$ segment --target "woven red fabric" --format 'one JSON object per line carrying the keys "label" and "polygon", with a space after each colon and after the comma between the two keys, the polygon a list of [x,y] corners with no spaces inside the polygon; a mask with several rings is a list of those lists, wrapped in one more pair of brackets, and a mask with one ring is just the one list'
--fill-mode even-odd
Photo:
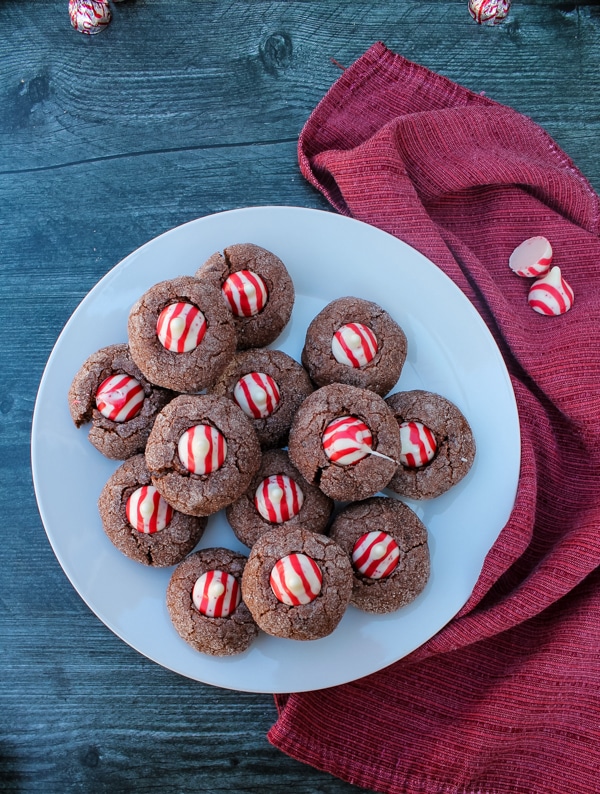
{"label": "woven red fabric", "polygon": [[[600,200],[564,152],[531,120],[396,55],[379,42],[342,74],[308,120],[298,142],[301,171],[340,212],[378,226],[414,246],[446,272],[474,303],[493,334],[509,368],[517,400],[522,430],[522,465],[517,499],[511,518],[490,552],[471,598],[455,619],[415,653],[384,670],[352,683],[322,691],[277,697],[280,715],[268,739],[287,754],[360,786],[393,794],[508,794],[596,794],[600,789],[600,572]],[[508,256],[520,242],[539,233],[552,241],[555,261],[575,291],[574,309],[558,318],[538,315],[527,305],[528,280],[517,278],[508,268]]]}

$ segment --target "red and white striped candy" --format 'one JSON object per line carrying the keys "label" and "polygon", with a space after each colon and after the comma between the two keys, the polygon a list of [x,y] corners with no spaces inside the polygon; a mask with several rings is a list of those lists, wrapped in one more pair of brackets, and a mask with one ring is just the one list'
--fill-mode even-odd
{"label": "red and white striped candy", "polygon": [[371,453],[372,445],[372,435],[370,430],[364,422],[352,416],[344,416],[334,420],[328,424],[322,437],[322,443],[324,451],[329,460],[343,466],[355,464]]}
{"label": "red and white striped candy", "polygon": [[308,556],[300,553],[293,553],[277,561],[271,572],[270,579],[271,588],[277,599],[286,605],[293,606],[310,603],[320,594],[322,583],[322,573],[316,562]]}
{"label": "red and white striped candy", "polygon": [[263,373],[252,372],[242,377],[235,385],[233,395],[236,402],[246,415],[251,418],[263,418],[272,414],[280,401],[280,393],[278,385],[272,377]]}
{"label": "red and white striped candy", "polygon": [[257,511],[266,521],[277,524],[287,521],[299,514],[304,501],[304,496],[302,491],[294,480],[286,475],[279,474],[270,476],[262,481],[256,490],[254,502]]}
{"label": "red and white striped candy", "polygon": [[397,566],[400,554],[399,548],[395,540],[388,534],[384,532],[372,531],[361,536],[354,546],[352,554],[352,563],[354,568],[363,575],[373,579],[380,579],[388,576]]}
{"label": "red and white striped candy", "polygon": [[509,266],[516,274],[522,277],[535,277],[546,273],[549,269],[552,259],[553,253],[551,244],[544,236],[538,236],[527,239],[518,246],[509,257]]}
{"label": "red and white striped candy", "polygon": [[126,504],[126,514],[130,525],[140,533],[151,534],[163,530],[171,521],[174,513],[173,509],[164,499],[152,485],[137,488],[129,497]]}
{"label": "red and white striped candy", "polygon": [[108,26],[111,20],[112,16],[108,0],[69,0],[68,9],[72,26],[79,32],[91,35],[98,33]]}
{"label": "red and white striped candy", "polygon": [[247,270],[242,270],[234,273],[226,279],[222,287],[222,293],[232,312],[235,316],[246,317],[256,315],[265,307],[268,297],[268,291],[262,278],[254,272]]}
{"label": "red and white striped candy", "polygon": [[195,305],[185,302],[176,302],[165,307],[158,318],[156,331],[159,340],[166,349],[172,352],[183,353],[188,352],[198,347],[205,334],[207,326],[206,320],[202,312]]}
{"label": "red and white striped candy", "polygon": [[554,266],[546,276],[534,282],[528,293],[528,303],[535,311],[541,314],[557,316],[563,314],[571,309],[574,299],[574,292],[562,276],[559,266]]}
{"label": "red and white striped candy", "polygon": [[489,25],[501,22],[508,14],[511,4],[510,0],[469,0],[468,6],[469,12],[473,19],[479,24]]}
{"label": "red and white striped candy", "polygon": [[133,377],[123,374],[107,377],[100,385],[96,393],[96,406],[102,415],[111,420],[119,423],[127,421],[135,416],[140,412],[145,396],[142,385]]}
{"label": "red and white striped candy", "polygon": [[332,353],[337,362],[355,368],[362,368],[372,361],[378,351],[378,344],[375,334],[368,326],[358,323],[350,323],[340,327],[333,336],[331,345]]}
{"label": "red and white striped candy", "polygon": [[411,468],[419,468],[430,462],[433,458],[437,448],[437,444],[434,435],[428,427],[416,421],[399,424],[401,449],[399,459],[401,465]]}
{"label": "red and white striped candy", "polygon": [[178,455],[184,467],[194,474],[203,475],[216,471],[223,465],[227,454],[227,446],[224,436],[215,428],[209,425],[201,424],[187,429],[180,438],[178,444]]}
{"label": "red and white striped candy", "polygon": [[241,601],[241,591],[237,579],[229,573],[219,570],[211,570],[198,577],[192,592],[192,599],[195,607],[202,614],[209,617],[227,617],[234,611]]}

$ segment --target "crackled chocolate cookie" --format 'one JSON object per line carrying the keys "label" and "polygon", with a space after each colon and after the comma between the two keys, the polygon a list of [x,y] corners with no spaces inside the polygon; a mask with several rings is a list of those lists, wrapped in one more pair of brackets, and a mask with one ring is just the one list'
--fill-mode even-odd
{"label": "crackled chocolate cookie", "polygon": [[295,294],[293,282],[283,262],[273,253],[252,243],[241,243],[228,246],[223,252],[216,252],[201,266],[195,276],[204,283],[209,283],[221,291],[224,304],[228,307],[237,332],[237,345],[239,349],[263,347],[275,341],[289,321],[294,304]]}
{"label": "crackled chocolate cookie", "polygon": [[234,501],[246,491],[261,462],[261,449],[255,432],[249,420],[238,406],[228,399],[209,395],[180,395],[170,402],[157,417],[146,447],[146,463],[151,474],[152,483],[163,497],[175,508],[189,515],[206,516],[216,512]]}
{"label": "crackled chocolate cookie", "polygon": [[330,384],[315,391],[304,401],[297,413],[290,432],[288,451],[291,460],[308,482],[317,486],[332,499],[343,501],[354,501],[372,496],[387,485],[396,470],[400,447],[399,430],[393,414],[383,399],[372,391],[342,384]]}
{"label": "crackled chocolate cookie", "polygon": [[343,297],[330,302],[310,323],[301,357],[302,363],[317,387],[333,383],[342,383],[371,390],[383,396],[393,388],[399,377],[405,361],[407,352],[407,341],[404,332],[388,313],[375,303],[354,297]]}
{"label": "crackled chocolate cookie", "polygon": [[426,586],[430,572],[430,560],[426,527],[412,510],[400,501],[386,497],[374,497],[345,507],[337,516],[330,530],[330,537],[343,548],[351,562],[354,576],[351,603],[361,610],[372,613],[382,613],[393,612],[414,600]]}
{"label": "crackled chocolate cookie", "polygon": [[99,497],[98,506],[104,529],[108,537],[123,554],[143,564],[156,567],[165,567],[179,563],[195,546],[200,539],[206,526],[207,519],[183,514],[173,509],[151,484],[151,477],[145,463],[144,455],[140,454],[128,459],[114,472],[105,485]]}
{"label": "crackled chocolate cookie", "polygon": [[224,303],[219,289],[209,283],[202,283],[190,276],[182,276],[153,285],[132,307],[128,320],[129,343],[132,357],[147,379],[153,383],[180,392],[196,392],[202,390],[216,379],[235,350],[237,338],[230,313]]}
{"label": "crackled chocolate cookie", "polygon": [[235,502],[226,508],[226,517],[237,538],[251,548],[261,535],[275,528],[290,529],[300,527],[316,532],[324,532],[333,509],[333,501],[324,494],[315,486],[308,483],[290,461],[285,450],[269,450],[264,452],[260,469],[253,478],[247,491]]}
{"label": "crackled chocolate cookie", "polygon": [[88,439],[106,457],[117,460],[124,460],[144,450],[147,439],[157,414],[174,396],[172,392],[155,386],[146,379],[135,364],[126,344],[115,344],[103,348],[89,356],[73,379],[68,394],[68,403],[71,416],[77,428],[91,422]]}
{"label": "crackled chocolate cookie", "polygon": [[241,580],[246,560],[245,556],[224,548],[210,548],[193,553],[177,566],[171,577],[167,590],[166,601],[170,617],[177,632],[187,643],[200,652],[214,656],[224,656],[242,653],[249,647],[258,634],[258,628],[241,596]]}
{"label": "crackled chocolate cookie", "polygon": [[253,546],[242,578],[242,595],[255,621],[263,631],[274,636],[298,640],[313,640],[331,634],[345,613],[352,591],[352,569],[346,553],[329,537],[300,528],[278,528],[262,535]]}
{"label": "crackled chocolate cookie", "polygon": [[253,349],[236,353],[212,388],[209,393],[230,398],[241,408],[251,421],[263,448],[282,447],[286,445],[290,427],[297,410],[305,398],[314,390],[307,373],[301,365],[282,351],[265,349]]}
{"label": "crackled chocolate cookie", "polygon": [[400,463],[388,487],[398,495],[413,499],[427,499],[439,496],[463,479],[470,469],[474,461],[476,446],[470,426],[461,411],[447,399],[437,394],[421,390],[398,392],[387,398],[386,403],[392,410],[400,430]]}

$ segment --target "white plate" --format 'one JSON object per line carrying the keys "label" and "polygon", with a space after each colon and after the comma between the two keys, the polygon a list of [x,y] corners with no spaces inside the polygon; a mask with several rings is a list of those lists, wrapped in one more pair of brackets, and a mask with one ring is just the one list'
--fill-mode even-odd
{"label": "white plate", "polygon": [[[96,615],[116,634],[141,653],[165,667],[196,680],[228,688],[264,692],[302,691],[338,685],[381,669],[417,648],[446,624],[466,602],[476,582],[485,557],[509,517],[515,498],[520,462],[520,435],[515,399],[504,362],[486,326],[467,298],[439,269],[414,249],[376,228],[332,213],[291,207],[266,207],[235,210],[198,219],[161,235],[125,258],[94,287],[76,310],[60,336],[46,366],[36,402],[32,433],[32,467],[39,509],[51,546],[73,586]],[[105,459],[87,440],[87,429],[75,430],[67,408],[67,391],[74,375],[89,354],[106,345],[126,341],[126,319],[132,303],[155,282],[183,274],[193,274],[209,255],[232,243],[250,241],[268,248],[283,259],[295,282],[297,297],[292,320],[275,345],[298,360],[307,324],[329,300],[350,294],[379,302],[400,324],[408,337],[408,356],[397,389],[421,388],[440,393],[458,405],[471,423],[477,445],[476,461],[466,478],[452,490],[431,502],[410,503],[429,529],[433,573],[424,591],[412,604],[391,615],[371,616],[350,607],[333,635],[314,642],[299,642],[262,635],[243,655],[218,660],[194,651],[174,631],[166,609],[165,592],[172,569],[154,570],[125,558],[104,534],[95,504],[102,487],[118,464]],[[220,514],[211,518],[199,547],[221,545],[246,552]]]}

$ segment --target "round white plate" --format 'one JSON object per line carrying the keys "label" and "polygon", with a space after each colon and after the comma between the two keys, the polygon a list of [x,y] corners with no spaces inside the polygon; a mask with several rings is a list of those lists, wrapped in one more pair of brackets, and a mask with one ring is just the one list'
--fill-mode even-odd
{"label": "round white plate", "polygon": [[[64,571],[83,600],[110,629],[139,652],[163,666],[196,680],[232,689],[263,692],[305,691],[341,684],[383,668],[415,649],[441,629],[466,602],[475,584],[486,555],[509,517],[515,498],[520,462],[520,433],[514,394],[503,360],[484,322],[460,290],[433,264],[414,249],[374,227],[332,213],[292,207],[263,207],[235,210],[201,218],[159,236],[124,259],[91,290],[65,326],[47,363],[36,402],[32,433],[32,467],[38,505],[50,543]],[[212,253],[236,242],[253,242],[274,251],[287,265],[296,286],[297,298],[291,322],[274,346],[299,359],[307,324],[328,301],[349,294],[377,302],[403,327],[408,339],[408,357],[396,389],[422,388],[441,394],[459,406],[471,424],[477,444],[476,461],[466,478],[446,494],[430,502],[409,503],[428,527],[433,570],[425,590],[413,603],[393,614],[374,617],[350,607],[335,631],[328,637],[310,643],[279,639],[262,634],[245,654],[229,658],[212,658],[194,651],[175,633],[165,605],[165,592],[172,569],[151,569],[125,558],[111,543],[103,531],[96,505],[102,487],[119,463],[105,459],[87,440],[87,428],[75,429],[67,407],[67,392],[73,377],[89,354],[108,344],[126,341],[126,325],[129,309],[140,295],[156,282],[183,274],[192,274]],[[212,517],[198,548],[220,545],[248,552],[236,539],[222,514]]]}

